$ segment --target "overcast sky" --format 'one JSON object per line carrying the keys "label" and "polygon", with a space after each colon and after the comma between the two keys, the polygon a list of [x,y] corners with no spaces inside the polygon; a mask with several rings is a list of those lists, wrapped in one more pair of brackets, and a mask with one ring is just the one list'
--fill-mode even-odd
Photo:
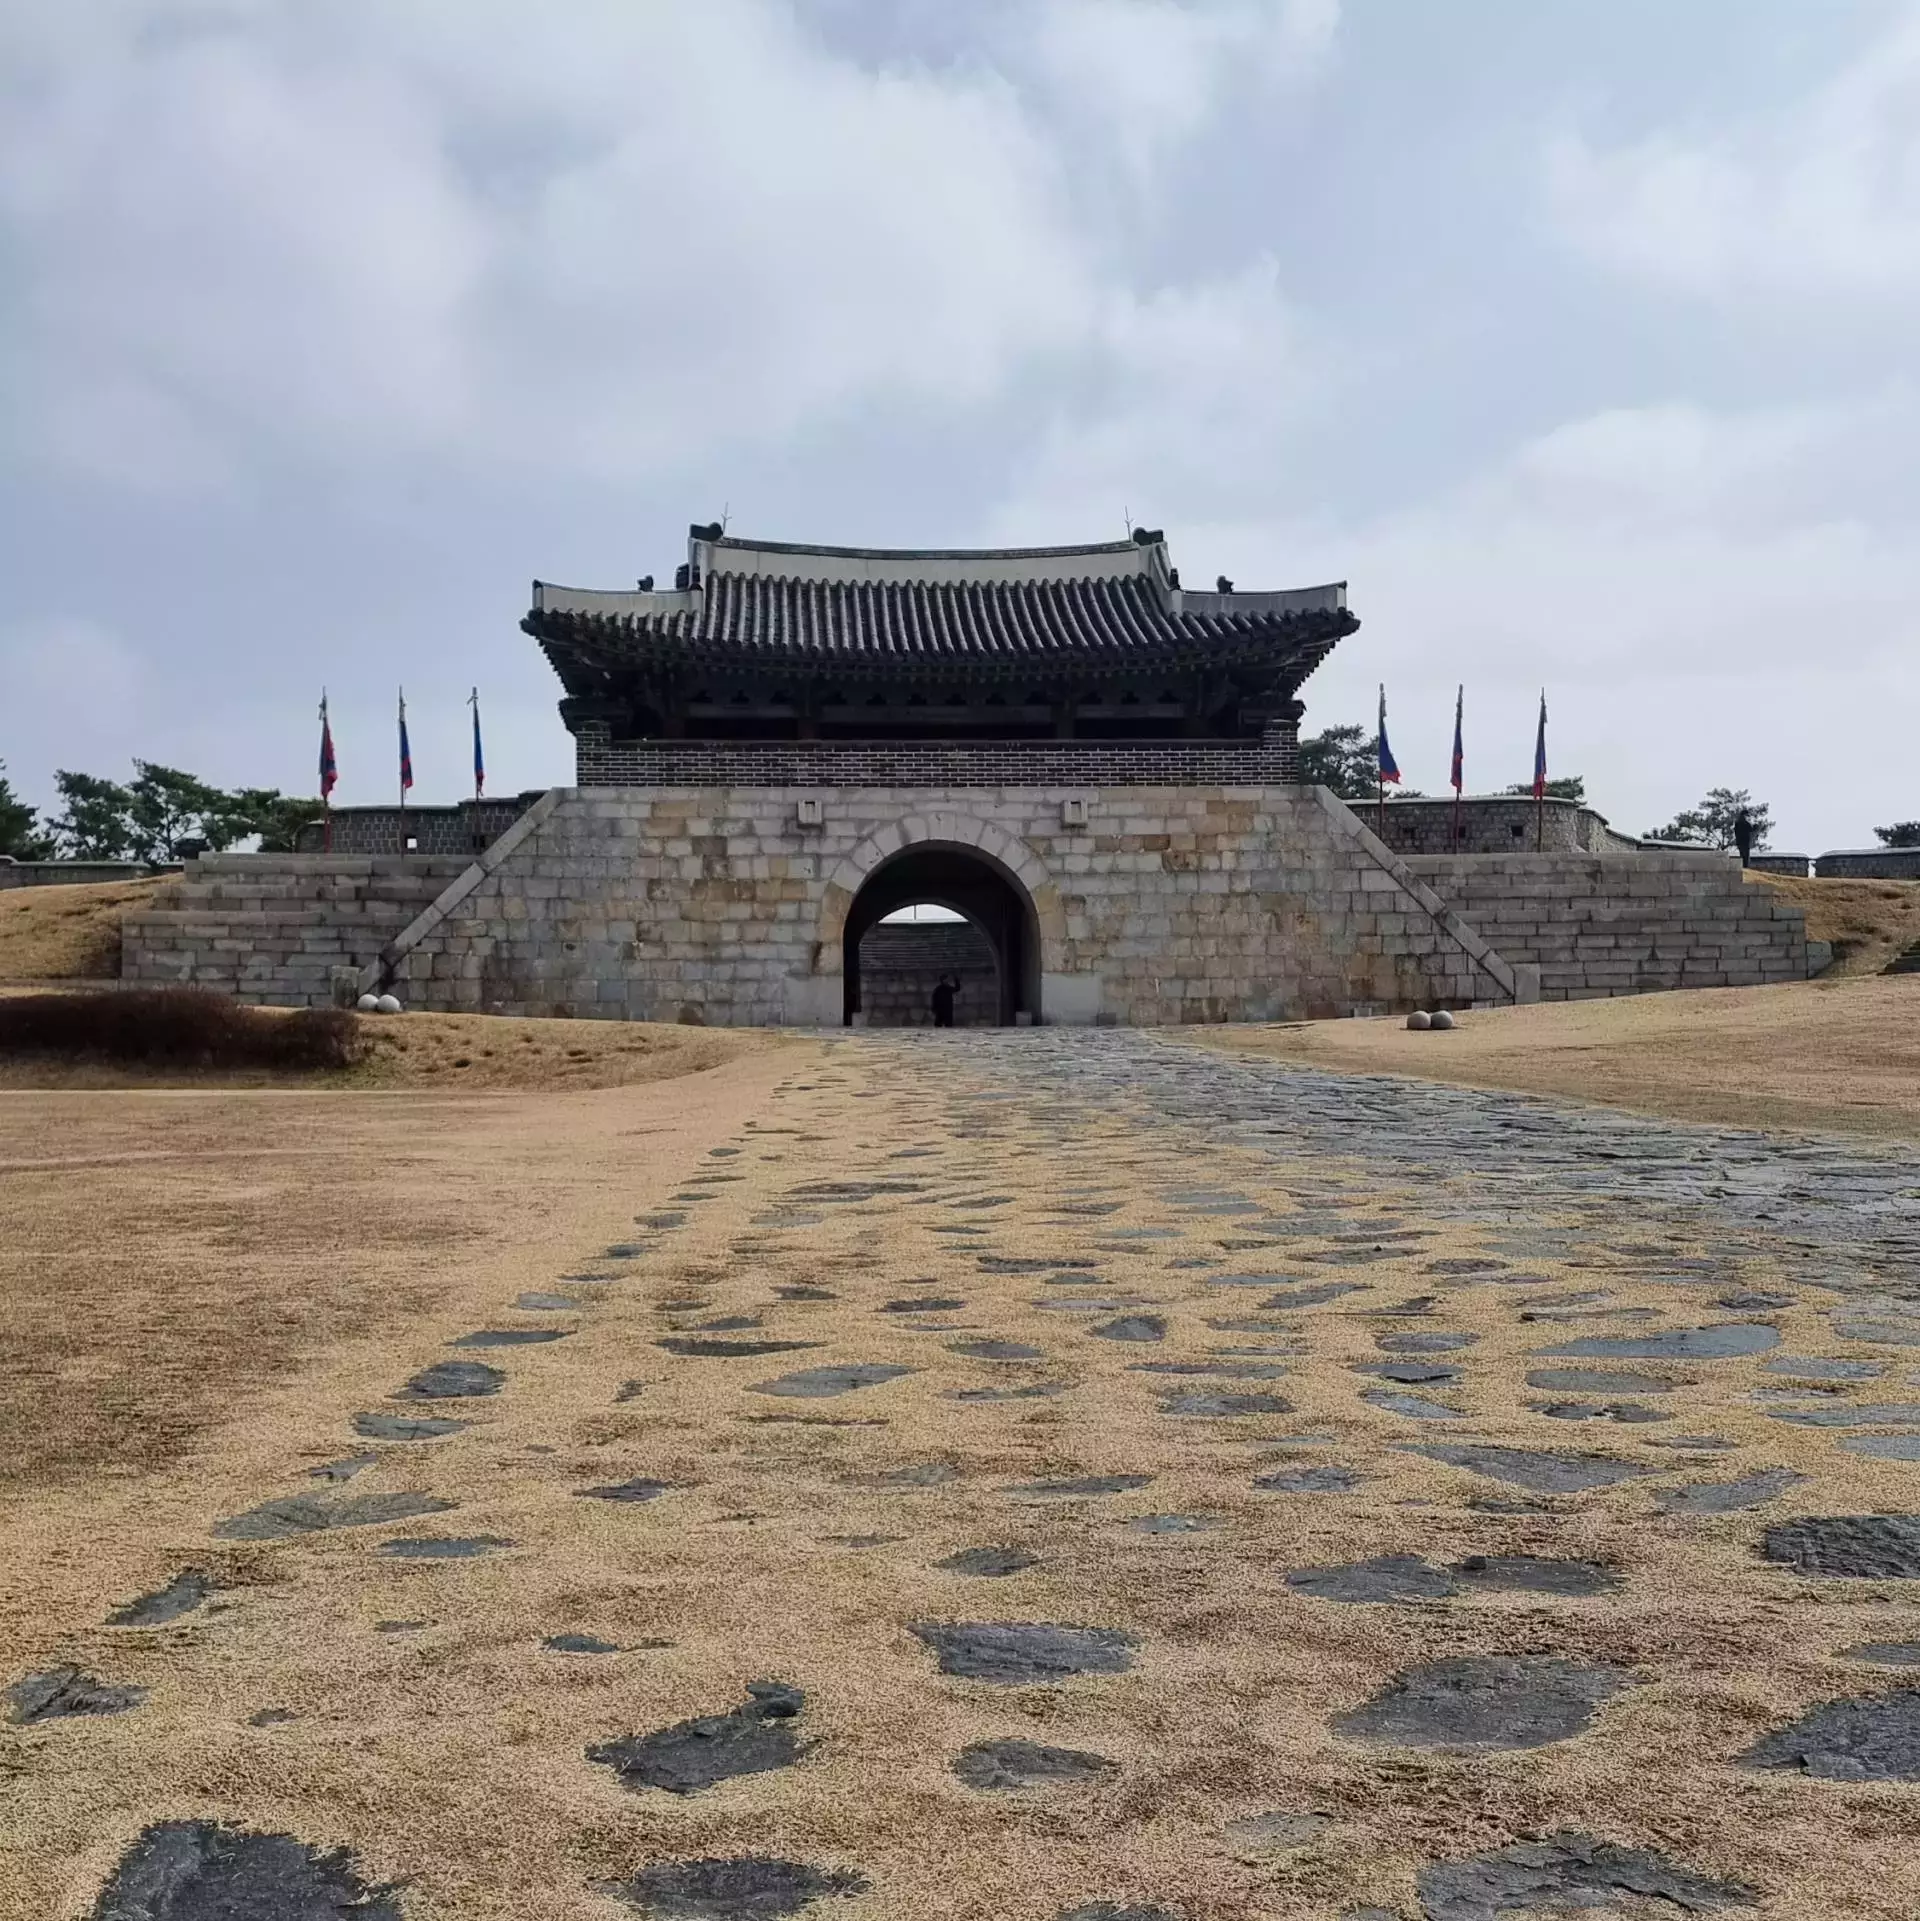
{"label": "overcast sky", "polygon": [[481,685],[495,792],[571,779],[556,683],[518,624],[532,578],[616,588],[682,560],[687,522],[727,514],[736,533],[857,545],[1059,544],[1163,526],[1188,580],[1273,588],[1346,578],[1362,627],[1307,686],[1308,728],[1370,719],[1381,679],[1408,782],[1443,789],[1455,682],[1466,681],[1470,787],[1526,778],[1538,689],[1548,689],[1553,771],[1579,774],[1617,826],[1645,831],[1714,785],[1748,786],[1776,808],[1775,845],[1818,852],[1920,811],[1910,770],[1920,728],[1920,4],[1876,0],[414,0],[8,0],[0,10],[0,750],[29,799],[50,802],[56,766],[124,776],[135,754],[233,783],[312,792],[318,692],[331,690],[345,804],[393,796],[393,688],[406,682],[420,801],[466,790],[465,694]]}

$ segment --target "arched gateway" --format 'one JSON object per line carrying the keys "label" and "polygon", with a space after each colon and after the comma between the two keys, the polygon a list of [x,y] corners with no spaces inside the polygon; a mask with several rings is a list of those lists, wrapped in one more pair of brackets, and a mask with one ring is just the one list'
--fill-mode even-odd
{"label": "arched gateway", "polygon": [[[918,841],[882,859],[854,894],[841,928],[844,1021],[865,1019],[875,1024],[914,1024],[924,1013],[936,978],[949,975],[962,987],[962,1024],[1012,1025],[1037,1022],[1042,1016],[1042,934],[1034,899],[1018,873],[999,857],[971,844],[941,838]],[[894,923],[895,945],[917,943],[920,953],[887,955],[885,938],[868,940],[899,909],[924,903],[956,913],[968,939],[957,940],[938,923],[911,929]]]}

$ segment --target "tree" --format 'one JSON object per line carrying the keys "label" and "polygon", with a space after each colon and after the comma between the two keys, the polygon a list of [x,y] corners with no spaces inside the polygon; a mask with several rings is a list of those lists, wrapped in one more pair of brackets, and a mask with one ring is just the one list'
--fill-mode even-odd
{"label": "tree", "polygon": [[135,759],[136,777],[128,790],[133,857],[150,862],[170,861],[178,857],[179,842],[189,839],[203,840],[215,848],[228,844],[237,834],[222,836],[228,797],[189,773]]}
{"label": "tree", "polygon": [[15,794],[4,772],[4,762],[0,762],[0,853],[21,861],[45,860],[54,857],[55,847],[52,838],[40,825],[34,810]]}
{"label": "tree", "polygon": [[55,776],[55,785],[65,808],[51,823],[62,852],[69,858],[84,860],[123,860],[130,857],[134,838],[132,817],[133,797],[128,788],[102,778],[60,769]]}
{"label": "tree", "polygon": [[206,837],[217,850],[256,836],[260,852],[295,852],[300,828],[323,817],[325,810],[323,801],[289,797],[273,789],[242,789],[223,796],[218,836],[211,832]]}
{"label": "tree", "polygon": [[[1582,803],[1586,801],[1585,778],[1577,775],[1550,779],[1545,784],[1545,797]],[[1533,797],[1533,787],[1531,782],[1513,784],[1502,791],[1507,795]]]}
{"label": "tree", "polygon": [[1359,725],[1336,726],[1300,741],[1300,775],[1304,783],[1326,786],[1339,797],[1350,800],[1373,797],[1376,790],[1377,754],[1376,738]]}
{"label": "tree", "polygon": [[1764,850],[1773,825],[1769,806],[1755,801],[1748,790],[1712,789],[1696,807],[1681,812],[1668,826],[1650,831],[1646,838],[1703,845],[1725,850],[1736,845],[1735,820],[1744,811],[1752,824],[1754,850]]}
{"label": "tree", "polygon": [[1892,826],[1875,828],[1874,832],[1884,846],[1894,849],[1920,849],[1920,821],[1895,822]]}

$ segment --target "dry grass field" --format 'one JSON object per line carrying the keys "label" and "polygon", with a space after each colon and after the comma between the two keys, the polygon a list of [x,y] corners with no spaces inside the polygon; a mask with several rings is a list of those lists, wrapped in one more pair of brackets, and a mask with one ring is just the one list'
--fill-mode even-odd
{"label": "dry grass field", "polygon": [[1409,1032],[1400,1018],[1196,1029],[1208,1044],[1339,1070],[1404,1075],[1599,1102],[1685,1120],[1920,1139],[1920,975],[1841,979],[1762,988],[1688,991],[1465,1013],[1452,1033]]}
{"label": "dry grass field", "polygon": [[0,890],[0,983],[116,978],[120,971],[121,944],[120,923],[125,914],[164,906],[172,881],[153,879],[85,885],[19,887]]}
{"label": "dry grass field", "polygon": [[192,1072],[118,1062],[0,1055],[0,1088],[77,1091],[188,1088],[199,1091],[275,1088],[314,1094],[437,1089],[477,1092],[586,1090],[668,1079],[721,1064],[762,1041],[752,1035],[675,1025],[567,1020],[528,1020],[462,1015],[359,1016],[367,1056],[353,1067],[336,1073],[287,1073],[250,1069]]}
{"label": "dry grass field", "polygon": [[1859,976],[1878,973],[1894,956],[1920,939],[1920,882],[1805,878],[1749,873],[1748,883],[1767,886],[1804,910],[1809,937],[1833,944],[1835,960],[1826,978]]}

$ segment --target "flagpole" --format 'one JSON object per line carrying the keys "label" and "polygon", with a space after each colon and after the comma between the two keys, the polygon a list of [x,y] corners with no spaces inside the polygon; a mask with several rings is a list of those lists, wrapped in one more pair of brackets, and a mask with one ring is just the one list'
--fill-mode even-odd
{"label": "flagpole", "polygon": [[[406,831],[405,820],[407,791],[405,772],[405,756],[403,748],[399,777],[399,815],[398,852],[403,861],[406,853]],[[399,731],[404,741],[405,724],[404,691],[402,687],[398,699]]]}

